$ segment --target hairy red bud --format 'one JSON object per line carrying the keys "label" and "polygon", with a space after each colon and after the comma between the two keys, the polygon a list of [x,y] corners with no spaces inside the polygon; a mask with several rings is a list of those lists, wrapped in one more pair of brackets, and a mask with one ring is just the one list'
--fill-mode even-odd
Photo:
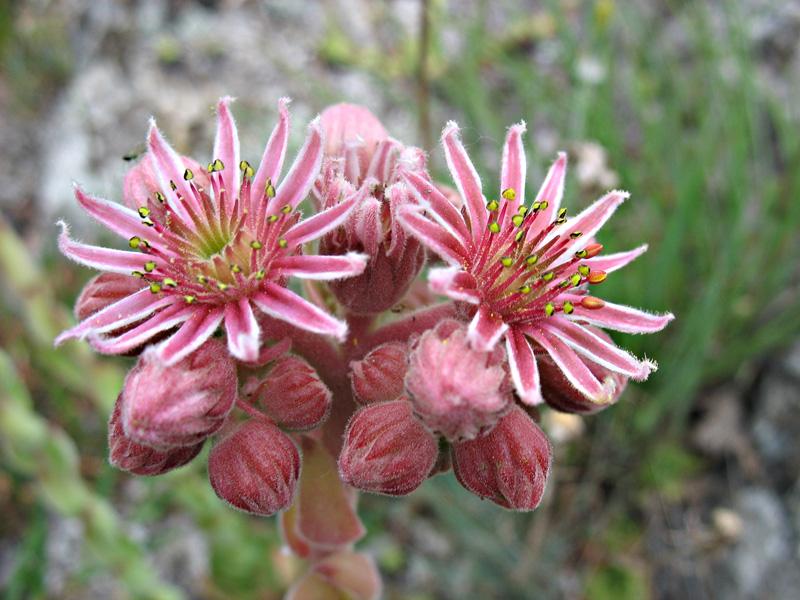
{"label": "hairy red bud", "polygon": [[254,393],[255,400],[274,421],[284,428],[294,430],[306,430],[317,427],[323,422],[328,415],[331,407],[332,393],[311,366],[304,359],[294,356],[284,356],[275,362]]}
{"label": "hairy red bud", "polygon": [[353,393],[357,400],[365,404],[394,400],[401,396],[404,390],[404,379],[407,368],[407,344],[399,342],[389,342],[376,347],[369,352],[362,360],[350,362],[351,371],[350,375]]}
{"label": "hairy red bud", "polygon": [[222,342],[212,339],[177,364],[166,367],[152,351],[143,354],[126,378],[123,393],[122,421],[126,434],[135,441],[158,448],[193,445],[220,430],[237,399],[237,375],[235,363]]}
{"label": "hairy red bud", "polygon": [[349,423],[344,436],[344,443],[339,459],[339,471],[343,480],[354,487],[366,491],[391,495],[404,495],[416,489],[429,475],[438,455],[438,441],[413,417],[411,404],[405,399],[369,405],[356,412]]}
{"label": "hairy red bud", "polygon": [[458,480],[466,489],[503,507],[515,510],[528,511],[535,509],[541,501],[550,469],[552,454],[550,443],[544,433],[525,413],[521,408],[514,406],[487,435],[472,440],[454,444],[452,453],[454,471]]}
{"label": "hairy red bud", "polygon": [[294,497],[300,472],[300,454],[294,442],[275,425],[255,418],[237,426],[214,445],[209,455],[208,466],[209,480],[217,496],[232,506],[243,511],[264,516],[269,516],[290,506]]}
{"label": "hairy red bud", "polygon": [[108,425],[109,462],[116,468],[138,475],[149,476],[162,474],[187,464],[198,455],[202,448],[203,441],[192,446],[179,447],[165,450],[160,450],[137,443],[125,435],[121,420],[121,406],[123,399],[121,393],[117,400]]}

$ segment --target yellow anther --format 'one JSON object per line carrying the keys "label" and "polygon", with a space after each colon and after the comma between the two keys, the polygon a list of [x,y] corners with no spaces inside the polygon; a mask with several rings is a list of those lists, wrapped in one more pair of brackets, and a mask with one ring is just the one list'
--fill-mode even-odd
{"label": "yellow anther", "polygon": [[567,209],[565,208],[561,208],[558,212],[558,218],[561,219],[565,217],[567,212]]}
{"label": "yellow anther", "polygon": [[196,299],[196,297],[191,295],[186,295],[185,294],[184,299],[187,304],[192,304]]}
{"label": "yellow anther", "polygon": [[132,271],[131,275],[138,278],[142,278],[144,277],[144,273],[140,271]]}
{"label": "yellow anther", "polygon": [[280,238],[278,241],[278,246],[281,248],[286,248],[288,245],[288,241],[284,238]]}
{"label": "yellow anther", "polygon": [[177,186],[174,181],[170,180],[169,184],[172,190],[175,191],[177,190]]}
{"label": "yellow anther", "polygon": [[177,283],[174,279],[170,278],[164,278],[162,281],[163,284],[170,287],[177,287]]}
{"label": "yellow anther", "polygon": [[540,202],[540,208],[541,210],[545,210],[548,208],[549,204],[549,202],[545,200]]}
{"label": "yellow anther", "polygon": [[193,179],[194,175],[191,169],[187,168],[186,168],[183,175],[184,180],[189,181]]}
{"label": "yellow anther", "polygon": [[255,240],[250,243],[251,248],[255,249],[256,250],[260,249],[264,246],[263,245],[260,241]]}
{"label": "yellow anther", "polygon": [[156,191],[154,195],[155,195],[155,197],[158,202],[163,204],[166,200],[164,194],[159,191]]}
{"label": "yellow anther", "polygon": [[500,227],[499,223],[495,222],[491,222],[488,227],[490,232],[493,233],[497,233],[500,231]]}
{"label": "yellow anther", "polygon": [[265,185],[265,192],[267,196],[267,197],[271,198],[275,197],[276,193],[276,190],[272,182],[271,178],[268,178]]}
{"label": "yellow anther", "polygon": [[547,282],[551,281],[554,277],[554,273],[552,272],[548,272],[542,275],[542,279],[546,282]]}
{"label": "yellow anther", "polygon": [[580,231],[575,231],[570,234],[570,238],[575,239],[576,239],[582,236],[582,232]]}
{"label": "yellow anther", "polygon": [[151,272],[156,268],[156,264],[155,261],[149,261],[144,264],[144,268],[146,272],[150,273]]}
{"label": "yellow anther", "polygon": [[530,293],[532,289],[528,284],[522,286],[519,290],[521,294],[526,295]]}
{"label": "yellow anther", "polygon": [[228,284],[221,282],[217,282],[218,289],[221,291],[224,291],[229,287]]}
{"label": "yellow anther", "polygon": [[506,256],[501,258],[501,264],[505,267],[507,268],[512,266],[515,260],[511,257]]}
{"label": "yellow anther", "polygon": [[576,273],[571,276],[570,281],[573,287],[574,286],[578,286],[581,281],[581,275],[578,273]]}
{"label": "yellow anther", "polygon": [[272,215],[268,217],[269,222],[275,223],[274,222],[278,221],[279,217],[278,215]]}
{"label": "yellow anther", "polygon": [[582,250],[575,252],[575,256],[582,259],[587,257],[588,253],[586,249],[582,249]]}
{"label": "yellow anther", "polygon": [[209,169],[208,167],[209,172],[218,172],[223,170],[224,168],[224,163],[218,158],[209,164]]}
{"label": "yellow anther", "polygon": [[137,249],[142,246],[142,244],[143,240],[139,237],[138,236],[134,236],[129,239],[129,244],[130,248],[135,249]]}
{"label": "yellow anther", "polygon": [[578,270],[581,276],[588,276],[590,272],[590,268],[588,265],[582,264],[584,265],[579,265]]}
{"label": "yellow anther", "polygon": [[487,204],[486,206],[488,211],[493,212],[499,209],[499,202],[496,200],[490,200]]}
{"label": "yellow anther", "polygon": [[149,227],[153,227],[154,226],[154,222],[149,217],[145,217],[147,218],[142,219],[142,223],[147,226]]}
{"label": "yellow anther", "polygon": [[138,211],[139,216],[144,219],[144,218],[148,217],[150,213],[150,209],[144,206],[140,207],[139,207],[137,213]]}
{"label": "yellow anther", "polygon": [[512,217],[512,223],[516,226],[518,227],[522,225],[524,221],[524,216],[517,214]]}
{"label": "yellow anther", "polygon": [[239,273],[241,272],[241,268],[239,265],[235,264],[232,264],[231,263],[230,268],[233,273]]}
{"label": "yellow anther", "polygon": [[508,201],[512,201],[516,199],[516,191],[512,188],[507,188],[501,192],[502,197]]}
{"label": "yellow anther", "polygon": [[574,306],[571,302],[567,301],[563,303],[563,312],[566,314],[572,314],[574,311]]}
{"label": "yellow anther", "polygon": [[159,293],[162,289],[162,285],[156,282],[152,282],[149,286],[151,293],[155,294]]}
{"label": "yellow anther", "polygon": [[255,279],[258,280],[262,280],[265,278],[266,274],[264,270],[262,269],[255,273]]}
{"label": "yellow anther", "polygon": [[252,178],[254,175],[254,170],[248,161],[242,160],[239,164],[240,169],[247,178]]}
{"label": "yellow anther", "polygon": [[525,216],[527,213],[528,209],[525,205],[521,205],[518,210],[518,214]]}
{"label": "yellow anther", "polygon": [[281,208],[281,212],[285,214],[289,214],[290,213],[292,209],[291,205],[287,204]]}
{"label": "yellow anther", "polygon": [[207,283],[207,277],[201,274],[199,275],[197,275],[196,278],[197,282],[203,285]]}
{"label": "yellow anther", "polygon": [[515,234],[515,242],[519,243],[519,242],[523,241],[523,240],[527,233],[527,230],[524,229],[519,231]]}
{"label": "yellow anther", "polygon": [[532,205],[531,209],[535,212],[537,212],[541,210],[541,202],[534,202]]}
{"label": "yellow anther", "polygon": [[548,317],[553,315],[555,311],[555,307],[552,302],[549,302],[545,305],[544,309],[545,313]]}
{"label": "yellow anther", "polygon": [[531,266],[535,265],[538,261],[538,255],[534,254],[532,254],[526,258],[526,263]]}

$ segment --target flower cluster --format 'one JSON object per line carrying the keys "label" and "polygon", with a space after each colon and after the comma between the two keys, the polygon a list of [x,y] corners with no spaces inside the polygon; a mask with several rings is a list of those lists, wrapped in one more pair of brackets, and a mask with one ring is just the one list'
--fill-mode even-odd
{"label": "flower cluster", "polygon": [[[595,235],[628,194],[614,190],[572,217],[562,205],[567,156],[559,155],[535,196],[525,194],[524,123],[510,127],[503,149],[499,189],[488,197],[453,122],[444,127],[441,144],[456,190],[431,179],[423,151],[394,139],[366,108],[344,104],[330,107],[308,125],[305,142],[287,173],[282,176],[289,134],[288,100],[279,101],[277,122],[258,163],[242,159],[229,97],[218,102],[216,141],[205,166],[176,152],[151,122],[146,154],[126,176],[122,203],[109,202],[75,189],[76,200],[87,213],[123,239],[125,249],[104,248],[74,241],[63,223],[58,245],[67,257],[103,272],[86,285],[75,306],[78,323],[55,340],[86,339],[100,353],[137,356],[109,421],[110,462],[137,475],[157,475],[192,462],[209,438],[216,438],[208,456],[208,477],[216,494],[233,507],[259,516],[280,513],[285,545],[311,565],[288,597],[378,597],[381,582],[370,559],[352,549],[365,532],[355,512],[354,490],[396,495],[408,494],[430,477],[451,469],[465,489],[510,510],[532,510],[542,501],[553,453],[533,407],[545,403],[558,412],[591,413],[613,405],[629,380],[645,380],[656,366],[619,348],[603,329],[634,333],[658,332],[672,319],[604,301],[595,292],[607,276],[644,253],[647,247],[606,255]],[[430,292],[447,298],[400,317],[395,309],[411,294],[426,260]]]}

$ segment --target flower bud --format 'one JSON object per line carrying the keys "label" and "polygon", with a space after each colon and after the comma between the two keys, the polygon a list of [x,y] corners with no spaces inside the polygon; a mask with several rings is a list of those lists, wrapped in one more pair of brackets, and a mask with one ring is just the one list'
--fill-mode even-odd
{"label": "flower bud", "polygon": [[324,154],[328,157],[346,157],[350,154],[349,160],[357,159],[358,163],[358,168],[362,176],[366,173],[378,143],[388,138],[388,133],[379,120],[366,107],[345,103],[341,103],[327,108],[320,115],[321,125],[324,132],[325,146]]}
{"label": "flower bud", "polygon": [[[540,375],[542,395],[547,404],[558,411],[569,413],[589,414],[598,412],[614,404],[621,395],[627,385],[627,379],[624,375],[617,373],[580,356],[579,357],[587,367],[601,382],[611,378],[614,384],[614,395],[608,403],[597,403],[582,395],[568,380],[560,369],[548,354],[543,353],[536,356],[537,363]],[[608,341],[612,341],[607,333],[597,328],[591,327],[592,332]]]}
{"label": "flower bud", "polygon": [[300,454],[294,442],[275,425],[258,419],[253,419],[235,426],[232,431],[215,444],[209,455],[208,466],[209,480],[217,496],[235,508],[258,515],[269,516],[290,506],[294,497],[300,472]]}
{"label": "flower bud", "polygon": [[118,398],[108,424],[109,461],[114,467],[138,475],[148,476],[162,474],[189,463],[202,450],[203,442],[194,445],[169,449],[163,451],[137,443],[125,435],[120,417],[123,398],[121,394]]}
{"label": "flower bud", "polygon": [[75,304],[74,311],[77,321],[82,321],[113,303],[126,297],[140,290],[145,287],[141,279],[128,275],[106,272],[98,275],[89,280],[83,288]]}
{"label": "flower bud", "polygon": [[254,393],[254,399],[277,424],[284,428],[294,430],[306,430],[319,426],[328,415],[331,407],[332,393],[311,366],[302,358],[295,356],[284,356],[275,361],[273,365]]}
{"label": "flower bud", "polygon": [[219,430],[236,402],[237,394],[237,375],[235,363],[222,342],[212,339],[175,365],[166,367],[152,350],[145,352],[126,378],[123,393],[122,421],[126,434],[137,442],[159,448],[194,445]]}
{"label": "flower bud", "polygon": [[365,404],[394,400],[401,396],[404,390],[404,380],[407,368],[407,344],[399,342],[389,342],[374,348],[361,359],[350,363],[351,371],[350,375],[353,393],[357,400]]}
{"label": "flower bud", "polygon": [[501,506],[514,510],[527,511],[535,509],[541,501],[549,474],[552,454],[550,443],[544,433],[525,413],[521,408],[514,406],[487,435],[472,440],[458,443],[453,446],[453,468],[458,481],[467,489],[482,498],[486,498]]}
{"label": "flower bud", "polygon": [[343,448],[339,457],[339,470],[343,481],[361,490],[392,495],[404,495],[416,489],[428,476],[436,460],[438,453],[437,440],[413,417],[410,403],[405,398],[395,401],[369,405],[356,412],[345,431]]}
{"label": "flower bud", "polygon": [[506,375],[502,366],[505,356],[504,350],[499,346],[488,352],[473,350],[467,338],[467,328],[454,320],[445,320],[426,332],[417,340],[409,357],[409,365],[405,383],[416,414],[428,428],[451,441],[471,439],[491,428],[508,408],[511,397],[505,384]]}

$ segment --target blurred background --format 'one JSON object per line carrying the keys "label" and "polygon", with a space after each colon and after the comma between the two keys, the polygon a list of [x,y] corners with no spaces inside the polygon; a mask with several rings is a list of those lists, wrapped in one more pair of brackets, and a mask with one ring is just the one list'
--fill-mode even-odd
{"label": "blurred background", "polygon": [[603,284],[608,298],[678,316],[662,335],[616,338],[637,353],[659,360],[661,369],[644,385],[631,385],[618,406],[586,420],[545,415],[544,423],[556,445],[555,469],[544,504],[533,514],[507,513],[466,493],[450,475],[437,477],[405,500],[364,495],[361,507],[370,534],[359,546],[376,557],[385,576],[387,599],[542,598],[797,598],[800,587],[800,298],[800,2],[793,0],[560,0],[255,2],[250,0],[0,1],[0,476],[0,594],[4,598],[279,598],[293,576],[293,564],[282,554],[274,520],[244,517],[218,503],[205,479],[203,460],[154,481],[118,473],[106,464],[106,419],[130,359],[94,356],[83,343],[53,350],[52,338],[72,320],[71,303],[92,272],[69,263],[56,252],[56,219],[64,215],[85,240],[102,241],[104,234],[76,212],[70,191],[73,179],[99,195],[120,200],[122,177],[142,148],[150,114],[183,153],[210,160],[215,99],[231,93],[245,157],[257,157],[275,119],[276,100],[291,95],[295,148],[305,123],[329,103],[349,101],[366,104],[396,137],[430,150],[433,173],[447,181],[436,140],[446,120],[457,119],[487,188],[496,189],[501,145],[507,125],[526,119],[529,181],[538,183],[559,148],[571,154],[565,206],[577,211],[609,187],[633,192],[600,237],[611,252],[650,242],[650,252]]}

